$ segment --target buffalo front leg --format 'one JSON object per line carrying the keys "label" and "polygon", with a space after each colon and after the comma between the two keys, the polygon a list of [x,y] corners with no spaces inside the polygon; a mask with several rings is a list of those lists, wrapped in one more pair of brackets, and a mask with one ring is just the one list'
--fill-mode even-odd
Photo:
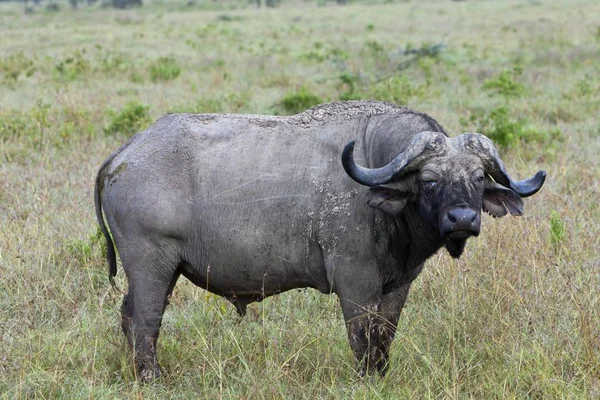
{"label": "buffalo front leg", "polygon": [[408,295],[410,283],[390,293],[371,298],[367,300],[353,299],[349,297],[340,297],[344,318],[346,322],[348,337],[350,345],[359,364],[358,372],[360,376],[376,372],[383,376],[387,372],[389,360],[389,350],[394,337],[400,313]]}
{"label": "buffalo front leg", "polygon": [[380,299],[375,299],[369,302],[364,303],[360,303],[347,299],[340,299],[347,329],[348,337],[350,345],[359,364],[358,371],[360,377],[375,371],[380,372],[384,371],[387,360],[387,356],[386,345],[388,341],[389,331],[380,314]]}
{"label": "buffalo front leg", "polygon": [[159,377],[161,373],[157,358],[156,346],[163,315],[171,293],[179,275],[178,273],[174,273],[170,276],[155,276],[151,273],[130,274],[128,292],[123,299],[122,310],[122,327],[129,344],[133,350],[137,379],[147,383]]}
{"label": "buffalo front leg", "polygon": [[384,326],[385,332],[381,339],[379,352],[380,351],[382,360],[381,367],[378,371],[383,377],[385,375],[389,366],[389,350],[395,334],[401,312],[405,304],[412,283],[407,283],[383,295],[380,307],[380,311],[379,315]]}

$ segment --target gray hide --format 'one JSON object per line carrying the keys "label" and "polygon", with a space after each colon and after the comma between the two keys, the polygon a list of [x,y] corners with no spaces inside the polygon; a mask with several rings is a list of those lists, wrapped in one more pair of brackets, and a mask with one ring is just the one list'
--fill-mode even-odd
{"label": "gray hide", "polygon": [[[205,289],[229,299],[243,316],[247,304],[293,288],[309,287],[339,296],[347,325],[349,341],[363,373],[372,369],[385,373],[390,344],[411,283],[421,270],[425,260],[445,245],[454,256],[460,256],[465,237],[479,232],[455,234],[459,249],[451,247],[450,239],[441,236],[435,222],[428,222],[421,209],[416,174],[409,173],[403,188],[380,186],[370,189],[357,183],[346,174],[340,160],[344,144],[357,139],[353,156],[358,164],[371,168],[385,166],[408,147],[417,133],[430,131],[447,149],[450,143],[439,124],[427,115],[382,102],[360,101],[325,104],[289,118],[252,115],[168,114],[113,153],[101,167],[96,182],[96,209],[101,227],[108,240],[111,280],[117,271],[114,250],[102,218],[103,210],[130,284],[122,306],[122,328],[135,351],[138,379],[149,380],[161,374],[156,358],[156,341],[166,302],[180,274]],[[390,212],[381,196],[381,192],[409,192]],[[495,201],[497,214],[518,213],[520,198],[509,189],[500,188],[513,194],[516,212],[500,201]],[[479,215],[482,205],[480,192],[472,211]],[[447,153],[433,152],[442,163]],[[477,165],[482,165],[476,155],[470,154]],[[364,195],[370,191],[370,206]],[[451,151],[452,158],[461,152]]]}

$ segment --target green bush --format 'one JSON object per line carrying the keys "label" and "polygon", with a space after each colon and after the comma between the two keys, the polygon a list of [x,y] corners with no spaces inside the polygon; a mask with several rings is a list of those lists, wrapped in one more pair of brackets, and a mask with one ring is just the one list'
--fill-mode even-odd
{"label": "green bush", "polygon": [[304,61],[313,62],[319,63],[325,61],[327,58],[323,51],[313,50],[311,50],[302,54],[301,54],[299,58]]}
{"label": "green bush", "polygon": [[178,64],[176,59],[172,57],[161,57],[151,64],[149,68],[150,76],[152,82],[156,83],[156,82],[173,80],[179,76],[181,72],[181,68]]}
{"label": "green bush", "polygon": [[281,108],[284,113],[289,115],[298,113],[324,102],[322,98],[309,91],[306,87],[300,87],[298,90],[292,93],[288,93],[281,101]]}
{"label": "green bush", "polygon": [[35,122],[29,113],[23,113],[12,112],[0,115],[0,142],[4,146],[7,141],[16,139],[21,142],[27,142],[33,148],[37,148],[41,138]]}
{"label": "green bush", "polygon": [[526,94],[526,86],[516,80],[522,74],[522,68],[518,67],[514,67],[512,71],[502,71],[497,77],[485,80],[483,85],[483,89],[500,95],[506,98],[515,97],[520,97]]}
{"label": "green bush", "polygon": [[562,140],[562,134],[558,128],[545,130],[535,126],[523,117],[513,117],[514,113],[509,110],[507,106],[499,106],[488,112],[484,111],[476,111],[471,114],[469,119],[461,118],[461,124],[465,127],[469,128],[475,125],[475,130],[486,135],[498,145],[505,148],[515,146],[519,141],[527,142],[550,143]]}
{"label": "green bush", "polygon": [[35,69],[33,65],[33,60],[25,56],[23,52],[17,52],[19,53],[12,54],[0,60],[0,71],[4,77],[4,80],[9,83],[13,83],[17,81],[18,77],[23,74],[27,77],[31,76],[34,73]]}
{"label": "green bush", "polygon": [[131,62],[127,60],[123,54],[106,49],[104,49],[100,46],[97,46],[97,50],[96,57],[97,68],[104,73],[111,74],[128,71],[132,67]]}
{"label": "green bush", "polygon": [[82,49],[83,50],[75,50],[72,54],[68,55],[56,64],[54,68],[57,77],[64,80],[72,81],[88,73],[91,69],[90,63],[85,56],[86,50]]}
{"label": "green bush", "polygon": [[318,63],[326,61],[326,60],[335,63],[342,62],[349,59],[350,55],[347,51],[341,48],[337,47],[330,47],[319,41],[313,42],[313,47],[308,51],[300,54],[299,58],[301,61]]}
{"label": "green bush", "polygon": [[356,100],[360,99],[364,97],[359,89],[361,85],[360,78],[358,75],[353,74],[345,72],[339,76],[340,82],[339,88],[343,89],[343,90],[339,97],[340,100]]}
{"label": "green bush", "polygon": [[104,130],[105,133],[110,134],[115,134],[117,133],[129,135],[140,131],[151,122],[149,112],[149,107],[135,102],[127,103],[120,111],[112,110],[108,110],[110,121]]}
{"label": "green bush", "polygon": [[364,46],[367,51],[371,52],[373,56],[377,57],[381,56],[384,52],[384,47],[378,41],[374,40],[368,40],[364,42]]}

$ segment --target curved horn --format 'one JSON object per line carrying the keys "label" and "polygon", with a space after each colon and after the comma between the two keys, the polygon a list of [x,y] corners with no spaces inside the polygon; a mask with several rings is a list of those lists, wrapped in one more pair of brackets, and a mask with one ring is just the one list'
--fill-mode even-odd
{"label": "curved horn", "polygon": [[471,152],[481,157],[484,162],[485,170],[495,181],[519,194],[520,197],[528,197],[538,192],[543,185],[546,177],[546,172],[542,170],[538,171],[532,178],[519,181],[513,181],[509,175],[492,141],[484,135],[476,133],[466,133],[454,138],[458,145]]}
{"label": "curved horn", "polygon": [[396,176],[404,172],[414,170],[416,166],[420,165],[422,161],[430,157],[432,152],[440,152],[448,139],[444,134],[437,132],[421,132],[413,137],[410,143],[404,152],[400,153],[395,159],[383,167],[370,169],[358,165],[354,160],[353,154],[355,141],[348,143],[345,147],[342,154],[342,164],[347,174],[354,180],[362,185],[371,186],[381,185],[389,182]]}

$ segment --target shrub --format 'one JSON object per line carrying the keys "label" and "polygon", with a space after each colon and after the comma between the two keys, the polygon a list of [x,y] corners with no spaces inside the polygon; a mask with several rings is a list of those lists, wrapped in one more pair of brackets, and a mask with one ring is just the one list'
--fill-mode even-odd
{"label": "shrub", "polygon": [[321,42],[318,41],[313,43],[313,48],[305,53],[300,54],[299,59],[303,61],[320,63],[327,60],[333,63],[340,63],[344,61],[349,59],[350,55],[347,51],[342,49],[338,47],[328,47]]}
{"label": "shrub", "polygon": [[60,61],[56,64],[54,69],[59,78],[70,81],[76,79],[90,71],[90,63],[85,57],[86,49],[77,50]]}
{"label": "shrub", "polygon": [[537,127],[530,123],[526,118],[520,117],[512,117],[513,113],[505,106],[499,106],[488,112],[477,111],[472,113],[468,121],[461,117],[461,123],[465,128],[474,125],[477,131],[486,135],[498,145],[505,148],[515,146],[519,141],[528,142],[544,142],[549,143],[562,140],[562,135],[559,129],[553,129],[545,130]]}
{"label": "shrub", "polygon": [[286,115],[295,114],[301,112],[314,106],[323,103],[323,99],[311,92],[305,87],[300,87],[296,92],[286,94],[281,102],[281,108]]}
{"label": "shrub", "polygon": [[106,259],[107,249],[107,245],[103,235],[99,227],[97,227],[95,233],[89,235],[87,240],[77,238],[70,240],[66,243],[66,251],[73,257],[79,261],[80,265],[91,264],[94,248],[98,248],[102,259]]}
{"label": "shrub", "polygon": [[132,134],[140,131],[150,122],[149,107],[135,102],[127,103],[120,111],[112,110],[108,110],[110,121],[103,131],[109,135],[118,133],[125,134]]}
{"label": "shrub", "polygon": [[522,74],[522,68],[518,67],[514,67],[512,71],[503,71],[495,78],[484,80],[483,89],[499,94],[505,98],[516,97],[520,97],[526,93],[526,87],[521,83],[515,80]]}
{"label": "shrub", "polygon": [[119,72],[124,72],[128,70],[131,66],[130,62],[126,60],[123,54],[116,52],[111,51],[107,49],[103,49],[101,46],[97,46],[98,51],[96,55],[96,61],[98,65],[98,68],[101,72],[113,74]]}
{"label": "shrub", "polygon": [[322,54],[325,52],[315,50],[311,50],[307,52],[300,55],[300,59],[303,60],[310,61],[318,63],[322,62],[326,60],[326,55]]}
{"label": "shrub", "polygon": [[377,57],[381,56],[384,52],[384,47],[378,41],[374,40],[368,40],[364,42],[364,47],[375,56]]}
{"label": "shrub", "polygon": [[339,99],[342,100],[357,100],[363,98],[363,96],[359,89],[361,84],[359,76],[346,72],[344,72],[339,76],[340,82],[339,88],[344,88],[345,90],[340,94]]}
{"label": "shrub", "polygon": [[171,57],[159,57],[155,62],[151,64],[149,68],[150,76],[152,82],[167,81],[172,80],[178,77],[181,73],[181,69],[177,62],[175,58]]}
{"label": "shrub", "polygon": [[33,60],[24,55],[23,52],[18,52],[0,60],[0,71],[8,83],[12,83],[16,82],[19,76],[23,74],[27,77],[31,76],[35,70],[33,66]]}
{"label": "shrub", "polygon": [[139,72],[138,70],[133,69],[130,74],[129,77],[130,80],[135,83],[143,83],[145,79],[144,76],[144,74]]}
{"label": "shrub", "polygon": [[33,132],[34,128],[34,123],[30,116],[25,114],[9,113],[11,114],[0,115],[0,140],[4,141],[10,138],[17,138],[22,136],[26,136],[29,132]]}
{"label": "shrub", "polygon": [[403,52],[404,55],[413,55],[427,57],[438,58],[443,50],[447,47],[443,42],[438,43],[434,43],[424,42],[419,47],[415,47],[410,43],[407,44]]}
{"label": "shrub", "polygon": [[491,111],[489,115],[489,120],[484,122],[491,124],[489,128],[482,131],[485,134],[502,147],[507,147],[514,144],[520,137],[526,122],[524,119],[514,119],[510,117],[508,107],[501,106]]}

